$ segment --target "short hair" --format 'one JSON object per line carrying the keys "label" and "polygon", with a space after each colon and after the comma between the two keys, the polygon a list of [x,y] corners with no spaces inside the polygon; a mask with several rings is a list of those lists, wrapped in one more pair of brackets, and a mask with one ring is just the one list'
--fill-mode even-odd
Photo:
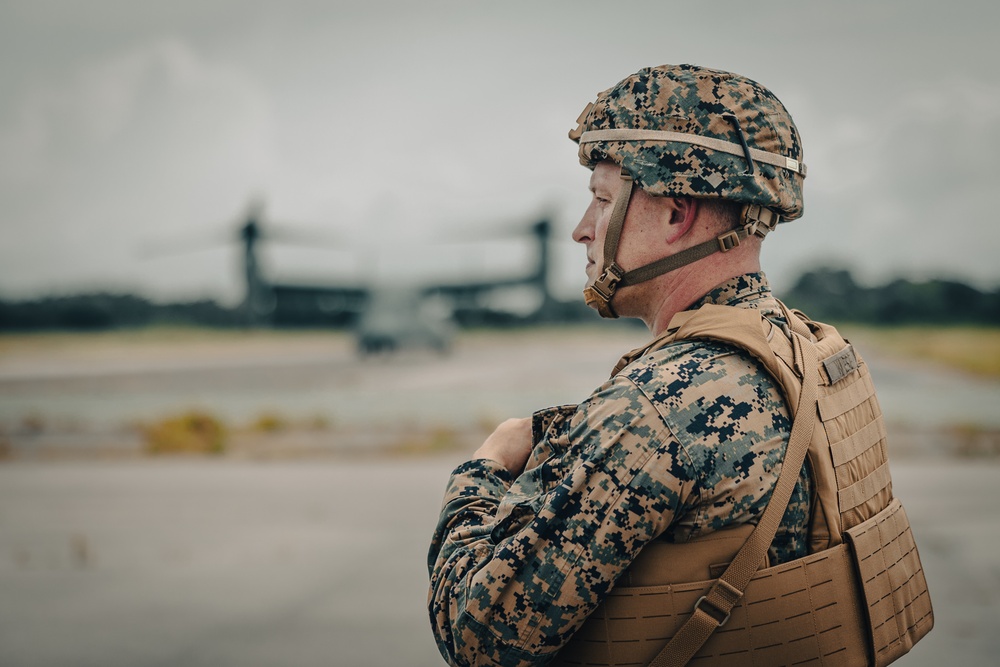
{"label": "short hair", "polygon": [[742,208],[740,203],[724,199],[712,198],[699,198],[699,204],[703,210],[708,212],[713,222],[710,223],[714,230],[721,232],[729,231],[737,228],[741,224],[740,215]]}

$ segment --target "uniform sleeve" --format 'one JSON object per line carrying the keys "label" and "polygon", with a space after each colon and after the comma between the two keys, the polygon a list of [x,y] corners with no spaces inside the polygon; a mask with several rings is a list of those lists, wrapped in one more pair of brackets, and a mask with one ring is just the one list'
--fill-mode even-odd
{"label": "uniform sleeve", "polygon": [[561,431],[547,433],[535,449],[550,454],[516,479],[493,461],[473,460],[454,470],[429,554],[430,585],[429,614],[441,654],[453,665],[540,665],[550,661],[611,589],[617,579],[647,542],[661,534],[689,501],[692,490],[692,463],[647,398],[630,380],[619,376],[582,404]]}

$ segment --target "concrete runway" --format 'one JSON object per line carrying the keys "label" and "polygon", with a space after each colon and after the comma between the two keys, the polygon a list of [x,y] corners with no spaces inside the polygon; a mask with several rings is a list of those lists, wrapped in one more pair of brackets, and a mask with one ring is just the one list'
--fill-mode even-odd
{"label": "concrete runway", "polygon": [[[126,336],[28,339],[0,350],[0,433],[13,455],[0,465],[0,667],[214,667],[267,665],[440,666],[426,616],[426,550],[448,474],[479,442],[434,458],[385,458],[368,452],[401,429],[474,426],[549,405],[579,400],[602,381],[618,355],[644,340],[642,331],[596,330],[466,335],[450,357],[415,354],[392,359],[358,360],[347,338],[324,334],[134,340]],[[937,628],[899,665],[996,665],[1000,642],[1000,458],[959,459],[944,436],[956,425],[972,425],[996,448],[1000,384],[876,354],[864,346],[889,426],[895,488],[913,523],[936,609]],[[293,417],[320,414],[335,426],[314,436],[324,441],[319,457],[267,461],[233,455],[218,459],[153,459],[140,456],[136,434],[106,459],[101,447],[113,444],[122,424],[184,409],[198,405],[236,424],[266,410]],[[359,428],[370,437],[351,451],[341,441]],[[47,448],[73,453],[68,459],[41,456]],[[37,433],[17,425],[34,420],[43,425]]]}
{"label": "concrete runway", "polygon": [[[434,647],[425,611],[426,549],[447,475],[462,453],[439,458],[267,463],[232,460],[140,460],[108,462],[12,463],[0,467],[0,665],[7,667],[138,667],[258,665],[428,666],[443,664]],[[920,548],[936,611],[936,629],[898,664],[911,667],[949,664],[967,666],[995,665],[1000,643],[1000,464],[917,458],[893,464],[896,493],[907,507]]]}

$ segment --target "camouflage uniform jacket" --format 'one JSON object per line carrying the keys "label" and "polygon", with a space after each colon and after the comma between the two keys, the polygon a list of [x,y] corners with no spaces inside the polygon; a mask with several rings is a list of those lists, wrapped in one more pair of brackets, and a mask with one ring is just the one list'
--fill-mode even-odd
{"label": "camouflage uniform jacket", "polygon": [[[524,471],[517,479],[498,463],[484,459],[466,461],[452,472],[428,559],[430,577],[429,614],[440,652],[453,665],[541,665],[551,660],[605,596],[645,544],[654,539],[684,541],[732,524],[755,523],[767,504],[779,471],[792,424],[777,382],[748,353],[728,345],[706,341],[680,341],[651,352],[638,351],[636,358],[580,404],[544,410],[532,416],[535,444]],[[810,484],[805,468],[771,549],[772,564],[806,555]],[[776,321],[783,317],[762,273],[736,277],[717,287],[692,307],[710,303],[757,309]]]}

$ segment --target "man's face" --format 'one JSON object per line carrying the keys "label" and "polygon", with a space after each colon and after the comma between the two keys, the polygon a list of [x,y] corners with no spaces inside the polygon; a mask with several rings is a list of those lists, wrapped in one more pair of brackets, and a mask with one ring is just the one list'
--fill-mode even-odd
{"label": "man's face", "polygon": [[[588,262],[586,268],[589,286],[597,279],[603,270],[603,254],[608,224],[621,187],[621,168],[615,162],[605,161],[595,166],[590,179],[591,202],[572,234],[572,239],[585,245]],[[617,254],[617,263],[627,270],[641,266],[662,256],[657,254],[664,237],[664,220],[655,203],[636,186],[626,217]]]}
{"label": "man's face", "polygon": [[607,227],[621,183],[620,170],[615,163],[606,161],[598,164],[593,171],[590,179],[589,188],[591,195],[591,201],[582,218],[572,233],[573,240],[585,245],[587,261],[586,270],[588,286],[593,283],[603,270],[603,249]]}

